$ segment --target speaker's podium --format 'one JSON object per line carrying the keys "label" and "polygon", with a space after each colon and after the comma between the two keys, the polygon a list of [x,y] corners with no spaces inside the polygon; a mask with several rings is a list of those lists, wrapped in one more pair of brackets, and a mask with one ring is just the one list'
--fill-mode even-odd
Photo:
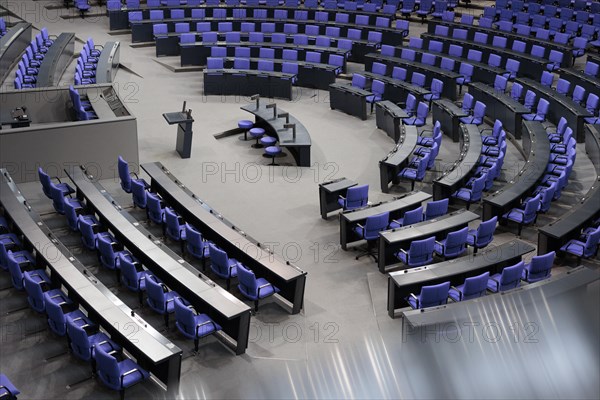
{"label": "speaker's podium", "polygon": [[179,154],[181,158],[190,158],[191,154],[192,138],[192,125],[194,120],[191,116],[191,109],[187,112],[180,112],[164,113],[163,116],[169,125],[179,124],[178,125],[176,144],[176,150]]}

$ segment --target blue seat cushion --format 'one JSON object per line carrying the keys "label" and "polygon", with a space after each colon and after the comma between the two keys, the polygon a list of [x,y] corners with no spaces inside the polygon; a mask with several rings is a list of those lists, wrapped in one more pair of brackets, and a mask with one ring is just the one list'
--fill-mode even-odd
{"label": "blue seat cushion", "polygon": [[2,245],[8,250],[16,246],[21,246],[21,242],[20,241],[16,235],[12,233],[9,233],[5,234],[1,234],[0,237],[0,244]]}
{"label": "blue seat cushion", "polygon": [[461,301],[461,295],[464,288],[464,284],[458,286],[456,286],[456,289],[452,288],[450,288],[448,293],[450,298],[455,301]]}
{"label": "blue seat cushion", "polygon": [[123,388],[129,387],[143,380],[146,380],[149,376],[148,372],[144,370],[140,367],[132,360],[128,358],[119,363],[119,369],[121,375],[131,370],[136,369],[136,371],[127,375],[123,377]]}
{"label": "blue seat cushion", "polygon": [[416,179],[418,171],[416,169],[404,168],[398,175],[398,177],[401,177],[409,179]]}
{"label": "blue seat cushion", "polygon": [[244,130],[251,129],[254,125],[254,123],[252,121],[248,120],[241,120],[239,121],[238,122],[238,127],[241,129],[246,129]]}
{"label": "blue seat cushion", "polygon": [[571,240],[565,245],[560,248],[561,251],[568,252],[574,255],[579,256],[583,256],[585,247],[584,243],[574,239],[572,240]]}
{"label": "blue seat cushion", "polygon": [[511,220],[517,222],[523,222],[524,215],[521,209],[513,209],[507,213],[503,214],[503,218]]}
{"label": "blue seat cushion", "polygon": [[266,154],[270,156],[275,156],[280,153],[281,153],[281,149],[277,146],[270,146],[265,149]]}
{"label": "blue seat cushion", "polygon": [[277,142],[277,139],[273,137],[269,136],[265,136],[260,139],[260,143],[267,147],[273,145]]}
{"label": "blue seat cushion", "polygon": [[249,132],[252,137],[257,138],[263,136],[265,132],[264,129],[260,128],[251,128]]}
{"label": "blue seat cushion", "polygon": [[259,290],[258,297],[261,299],[269,296],[280,291],[280,290],[268,282],[265,278],[258,278],[256,281],[257,287],[259,287],[263,285],[270,284]]}

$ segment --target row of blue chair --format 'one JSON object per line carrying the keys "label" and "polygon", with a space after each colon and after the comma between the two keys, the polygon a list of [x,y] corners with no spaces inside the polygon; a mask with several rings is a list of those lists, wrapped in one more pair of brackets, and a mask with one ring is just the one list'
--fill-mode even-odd
{"label": "row of blue chair", "polygon": [[[165,18],[165,14],[163,10],[149,10],[148,18],[144,18],[143,11],[132,11],[128,12],[128,18],[130,23],[146,20],[150,20],[158,22],[168,22],[172,20],[182,20],[186,18],[184,9],[170,9],[170,18]],[[309,21],[308,16],[308,11],[304,10],[294,10],[293,16],[288,10],[282,9],[275,9],[273,19],[278,20]],[[359,14],[355,16],[354,25],[358,26],[371,27],[369,15]],[[210,18],[227,20],[227,9],[223,8],[216,8],[212,10]],[[245,19],[249,17],[247,8],[234,8],[232,12],[233,19]],[[333,23],[348,24],[350,20],[350,14],[339,12],[335,14]],[[206,19],[207,17],[205,8],[191,9],[190,19]],[[311,21],[328,23],[330,15],[325,11],[317,11]],[[255,20],[264,20],[268,18],[267,9],[254,9],[251,17]],[[375,26],[386,28],[390,27],[390,18],[382,16],[375,19]],[[408,29],[405,21],[398,27],[404,27]],[[273,23],[271,22],[262,22],[265,23]]]}
{"label": "row of blue chair", "polygon": [[162,225],[166,236],[175,241],[181,243],[182,251],[186,250],[193,256],[202,260],[202,264],[204,269],[206,258],[210,259],[212,272],[225,280],[229,291],[231,278],[238,277],[238,288],[245,297],[255,302],[255,310],[258,310],[258,301],[279,292],[279,289],[262,278],[256,278],[254,272],[236,260],[228,257],[227,253],[219,248],[214,243],[204,240],[200,231],[183,220],[172,208],[166,206],[157,194],[148,190],[148,186],[142,178],[131,179],[128,163],[119,156],[118,165],[122,189],[132,194],[134,205],[147,210],[147,214],[150,221]]}
{"label": "row of blue chair", "polygon": [[480,224],[477,229],[468,229],[468,227],[452,232],[449,232],[444,239],[438,241],[434,236],[419,240],[415,240],[411,242],[408,250],[401,249],[395,255],[400,261],[410,267],[416,267],[431,264],[433,261],[433,255],[436,254],[444,259],[449,259],[458,257],[464,254],[467,250],[467,245],[472,246],[475,253],[479,249],[485,247],[492,242],[497,223],[497,217],[491,219]]}
{"label": "row of blue chair", "polygon": [[572,129],[567,126],[566,118],[562,117],[555,132],[548,132],[551,144],[549,162],[546,169],[546,173],[542,178],[539,185],[534,189],[532,195],[524,199],[520,206],[512,209],[503,215],[502,218],[518,223],[518,231],[517,235],[520,236],[523,226],[533,223],[537,220],[538,213],[546,213],[549,209],[552,201],[557,200],[561,197],[562,191],[568,183],[574,164],[576,156],[576,140],[572,137],[573,133]]}
{"label": "row of blue chair", "polygon": [[594,12],[600,12],[600,6],[594,4],[594,1],[582,0],[548,0],[534,1],[524,0],[526,1],[518,0],[497,0],[495,4],[498,14],[502,9],[509,8],[515,11],[529,10],[536,13],[543,11],[548,7],[556,6],[560,9],[572,9],[575,11],[583,11],[588,10]]}
{"label": "row of blue chair", "polygon": [[70,98],[72,103],[76,118],[80,121],[85,120],[96,119],[98,118],[96,114],[93,109],[93,107],[89,101],[81,98],[81,96],[77,90],[72,86],[70,86],[69,89]]}
{"label": "row of blue chair", "polygon": [[44,26],[41,30],[30,43],[18,64],[14,85],[15,89],[30,88],[36,87],[38,72],[46,53],[56,38],[49,35],[47,30]]}
{"label": "row of blue chair", "polygon": [[[143,305],[143,292],[147,293],[147,303],[152,310],[164,316],[166,327],[169,323],[169,314],[175,312],[177,321],[176,325],[183,335],[195,341],[195,350],[198,351],[198,342],[200,338],[221,330],[220,326],[212,321],[207,315],[195,313],[190,304],[176,293],[168,290],[165,284],[152,274],[145,270],[139,261],[129,252],[120,245],[112,235],[105,230],[93,214],[85,214],[83,204],[68,199],[65,211],[70,229],[81,232],[83,245],[90,250],[98,250],[100,263],[106,267],[117,272],[117,279],[131,291],[138,293],[140,305]],[[50,185],[51,192],[53,183],[44,178],[46,185]]]}
{"label": "row of blue chair", "polygon": [[600,6],[595,5],[589,9],[579,8],[564,7],[552,4],[540,5],[532,2],[527,8],[524,3],[517,1],[515,5],[510,7],[497,6],[495,7],[484,7],[482,17],[493,18],[499,20],[512,21],[523,13],[529,15],[531,19],[536,16],[543,16],[547,21],[552,18],[558,17],[562,20],[567,21],[574,19],[583,23],[587,23],[594,19],[595,15],[600,14]]}
{"label": "row of blue chair", "polygon": [[[222,3],[221,0],[149,0],[146,7],[158,7],[162,6],[175,7],[183,5],[192,6],[198,6],[202,5],[213,6],[225,5],[231,7],[242,5],[255,7],[260,6],[274,7],[283,6],[297,8],[300,6],[300,0],[226,0]],[[401,0],[386,0],[384,5],[384,0],[372,0],[368,2],[363,0],[338,2],[334,0],[326,0],[322,2],[323,9],[332,10],[342,9],[349,11],[381,12],[385,14],[395,14]],[[107,3],[107,10],[119,10],[123,4],[120,0],[109,0]],[[319,7],[319,0],[305,0],[303,3],[303,8],[315,9]],[[136,9],[140,8],[140,0],[126,0],[125,4],[128,9]]]}
{"label": "row of blue chair", "polygon": [[[69,297],[53,284],[46,272],[45,268],[36,268],[36,258],[28,250],[21,250],[23,246],[19,238],[14,233],[2,233],[0,237],[0,268],[9,270],[13,286],[18,290],[25,290],[30,307],[38,313],[46,313],[49,326],[52,331],[59,336],[68,336],[71,349],[76,356],[83,360],[92,362],[92,370],[106,386],[112,389],[121,391],[123,396],[125,388],[148,378],[149,374],[131,360],[123,357],[120,347],[105,334],[89,319]],[[8,391],[9,398],[19,393],[13,391],[14,387],[3,381],[0,393]],[[5,219],[0,217],[0,224],[3,232],[9,231],[9,227]],[[67,186],[61,184],[60,189],[67,189]],[[118,362],[117,357],[123,360]]]}
{"label": "row of blue chair", "polygon": [[75,85],[87,85],[96,83],[96,71],[99,58],[104,47],[95,45],[92,38],[88,38],[78,58],[74,78]]}
{"label": "row of blue chair", "polygon": [[455,287],[451,286],[449,281],[434,285],[422,286],[419,296],[411,293],[406,299],[412,309],[421,309],[446,304],[449,298],[456,302],[482,297],[489,291],[493,293],[501,292],[519,287],[522,280],[532,283],[547,279],[551,276],[551,272],[556,252],[552,252],[539,256],[534,256],[529,264],[522,261],[512,266],[505,267],[502,271],[491,276],[489,271],[476,276],[466,278],[463,284]]}

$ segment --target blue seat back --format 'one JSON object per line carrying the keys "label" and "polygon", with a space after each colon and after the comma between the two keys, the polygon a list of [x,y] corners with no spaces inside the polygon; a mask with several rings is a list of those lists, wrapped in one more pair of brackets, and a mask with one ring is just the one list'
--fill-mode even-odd
{"label": "blue seat back", "polygon": [[102,346],[98,346],[95,351],[95,359],[97,367],[97,372],[99,377],[102,381],[105,384],[110,388],[116,390],[124,389],[125,387],[123,383],[124,381],[121,377],[122,373],[120,370],[117,359],[103,350]]}
{"label": "blue seat back", "polygon": [[448,257],[461,255],[466,249],[466,244],[468,232],[468,227],[464,228],[455,232],[451,232],[447,235],[444,252],[444,255]]}
{"label": "blue seat back", "polygon": [[420,299],[420,308],[423,308],[441,305],[447,303],[448,294],[450,286],[450,282],[448,281],[436,285],[424,286],[421,288]]}
{"label": "blue seat back", "polygon": [[[32,309],[38,312],[44,312],[45,308],[44,295],[41,284],[38,280],[34,279],[29,271],[23,271],[23,281],[25,289],[28,295],[28,301]],[[51,282],[47,282],[48,284]]]}
{"label": "blue seat back", "polygon": [[133,203],[138,207],[145,209],[147,204],[147,193],[144,182],[139,180],[131,180],[131,188]]}
{"label": "blue seat back", "polygon": [[464,284],[462,292],[463,295],[462,300],[466,300],[483,296],[486,292],[488,279],[489,279],[489,272],[485,272],[480,275],[474,277],[466,278]]}
{"label": "blue seat back", "polygon": [[403,218],[403,224],[404,226],[413,224],[418,223],[423,221],[423,207],[421,206],[417,208],[416,209],[405,212]]}
{"label": "blue seat back", "polygon": [[435,237],[432,237],[421,240],[412,241],[409,249],[408,256],[408,266],[417,265],[422,265],[425,263],[430,262],[433,258],[433,252],[435,241]]}
{"label": "blue seat back", "polygon": [[175,312],[176,324],[180,331],[185,335],[190,338],[196,338],[196,324],[194,316],[195,316],[194,312],[189,306],[190,304],[184,299],[180,297],[176,296],[174,300],[174,306]]}
{"label": "blue seat back", "polygon": [[585,248],[583,256],[586,257],[590,257],[594,255],[597,251],[600,239],[600,227],[598,227],[595,231],[591,232],[587,237],[585,244]]}
{"label": "blue seat back", "polygon": [[389,223],[389,212],[386,212],[372,216],[367,217],[365,225],[364,239],[368,240],[376,240],[379,236],[379,232],[386,229]]}
{"label": "blue seat back", "polygon": [[425,220],[433,219],[446,214],[448,210],[449,200],[450,199],[446,198],[441,200],[435,201],[431,201],[427,203],[425,213]]}
{"label": "blue seat back", "polygon": [[181,239],[179,217],[170,207],[166,207],[165,210],[166,232],[169,236],[175,240],[179,240]]}
{"label": "blue seat back", "polygon": [[120,156],[118,156],[118,171],[120,179],[121,187],[125,192],[130,193],[131,191],[131,179],[129,171],[128,163]]}
{"label": "blue seat back", "polygon": [[197,257],[204,257],[204,252],[206,245],[202,238],[202,234],[190,225],[186,223],[186,247],[188,251],[192,254]]}
{"label": "blue seat back", "polygon": [[160,198],[156,194],[148,192],[146,196],[147,202],[147,212],[150,219],[154,222],[159,224],[163,222],[164,211],[164,207],[162,206]]}
{"label": "blue seat back", "polygon": [[52,197],[50,189],[51,183],[51,179],[49,175],[45,173],[41,167],[39,167],[38,170],[38,174],[40,182],[42,185],[43,191],[45,195],[49,198],[51,198]]}
{"label": "blue seat back", "polygon": [[527,201],[526,206],[525,204],[523,219],[522,223],[527,224],[533,222],[537,214],[540,203],[541,194],[538,195],[531,199]]}
{"label": "blue seat back", "polygon": [[124,285],[130,290],[134,291],[138,291],[139,289],[138,274],[135,263],[136,261],[131,254],[123,253],[119,254],[121,274],[121,279]]}
{"label": "blue seat back", "polygon": [[78,215],[78,228],[82,236],[82,241],[86,247],[92,250],[96,248],[96,235],[94,232],[93,226],[90,220],[86,219],[83,215]]}
{"label": "blue seat back", "polygon": [[248,269],[241,265],[238,265],[238,269],[237,267],[239,285],[243,287],[245,294],[253,298],[258,298],[258,290],[257,281],[254,272]]}
{"label": "blue seat back", "polygon": [[100,258],[103,265],[110,269],[116,268],[117,264],[116,260],[117,256],[114,251],[111,242],[112,238],[109,236],[105,236],[101,235],[97,237],[97,248],[100,254]]}
{"label": "blue seat back", "polygon": [[229,258],[226,252],[218,248],[210,242],[209,244],[209,252],[211,264],[222,276],[230,277],[229,262]]}
{"label": "blue seat back", "polygon": [[149,275],[146,279],[146,283],[147,301],[148,305],[157,313],[164,314],[166,311],[165,295],[164,292],[163,287],[157,280],[154,276]]}
{"label": "blue seat back", "polygon": [[528,280],[539,280],[550,276],[551,271],[556,254],[555,250],[550,252],[539,256],[534,256],[531,261],[527,268],[529,272]]}
{"label": "blue seat back", "polygon": [[368,201],[368,193],[369,185],[361,185],[357,186],[351,187],[347,190],[344,209],[351,210],[361,208],[366,206]]}
{"label": "blue seat back", "polygon": [[507,290],[518,287],[520,283],[521,278],[524,267],[524,262],[522,261],[517,264],[509,267],[504,268],[501,275],[499,285],[499,291]]}
{"label": "blue seat back", "polygon": [[497,216],[495,216],[490,219],[481,223],[477,229],[477,235],[475,243],[478,248],[486,247],[493,239],[493,235],[495,231],[497,223]]}
{"label": "blue seat back", "polygon": [[11,280],[14,287],[18,290],[23,290],[24,286],[23,285],[23,273],[18,263],[14,258],[11,253],[7,253],[7,258],[8,268],[11,275]]}
{"label": "blue seat back", "polygon": [[70,341],[70,345],[73,352],[77,357],[85,361],[91,360],[92,356],[91,345],[87,334],[84,329],[71,319],[66,319],[66,328],[68,336]]}
{"label": "blue seat back", "polygon": [[44,301],[46,313],[48,317],[48,323],[50,327],[53,332],[60,336],[64,336],[66,333],[66,319],[64,314],[60,305],[50,299],[48,294],[46,292],[44,295]]}

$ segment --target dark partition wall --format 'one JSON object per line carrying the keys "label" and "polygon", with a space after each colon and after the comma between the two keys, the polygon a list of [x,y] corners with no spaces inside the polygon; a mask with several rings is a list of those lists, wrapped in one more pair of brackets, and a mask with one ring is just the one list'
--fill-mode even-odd
{"label": "dark partition wall", "polygon": [[32,36],[32,29],[30,23],[23,22],[19,22],[7,31],[7,32],[0,40],[0,83],[4,82],[8,77],[14,66],[20,59],[21,55],[30,43]]}
{"label": "dark partition wall", "polygon": [[42,166],[50,175],[64,177],[63,170],[79,164],[85,165],[99,178],[113,178],[116,174],[116,156],[121,155],[135,165],[138,161],[137,122],[119,98],[111,85],[95,85],[90,87],[79,87],[79,93],[89,99],[98,119],[86,121],[76,121],[72,116],[72,107],[67,88],[39,89],[3,92],[1,96],[0,119],[5,122],[10,116],[10,110],[25,105],[32,122],[29,127],[13,128],[5,124],[0,131],[0,168],[6,168],[16,182],[37,181],[37,168]]}

